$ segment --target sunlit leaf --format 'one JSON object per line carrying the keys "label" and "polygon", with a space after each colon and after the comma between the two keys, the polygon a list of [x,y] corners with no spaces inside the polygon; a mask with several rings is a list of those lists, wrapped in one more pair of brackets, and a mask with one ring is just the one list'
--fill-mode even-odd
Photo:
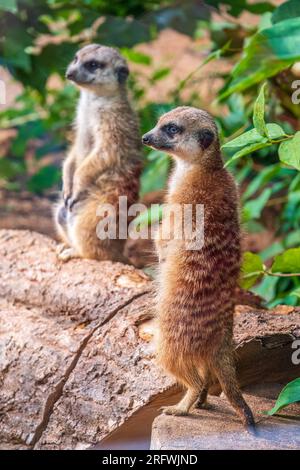
{"label": "sunlit leaf", "polygon": [[267,142],[267,139],[260,134],[257,130],[257,129],[254,128],[229,141],[222,145],[222,148],[227,148],[242,147],[253,144]]}
{"label": "sunlit leaf", "polygon": [[275,273],[277,272],[286,273],[300,273],[300,248],[292,248],[287,250],[283,253],[275,257],[271,270]]}
{"label": "sunlit leaf", "polygon": [[278,412],[282,409],[290,404],[297,402],[300,402],[300,378],[297,378],[285,386],[278,396],[275,406],[269,411],[266,413],[269,415],[273,415]]}
{"label": "sunlit leaf", "polygon": [[136,50],[137,49],[124,48],[124,46],[121,50],[121,51],[125,58],[126,58],[130,61],[137,64],[150,65],[152,61],[151,57],[148,55]]}
{"label": "sunlit leaf", "polygon": [[242,269],[242,274],[240,280],[240,286],[245,289],[248,289],[253,286],[258,279],[261,275],[263,271],[263,264],[261,258],[256,254],[249,252],[245,252],[243,256]]}
{"label": "sunlit leaf", "polygon": [[162,211],[162,206],[158,204],[154,204],[156,205],[153,205],[149,208],[136,217],[133,222],[133,224],[142,228],[148,225],[155,224],[155,223],[160,221],[162,217],[163,209]]}
{"label": "sunlit leaf", "polygon": [[295,168],[300,171],[300,131],[297,131],[293,138],[281,143],[279,149],[279,157],[282,162]]}
{"label": "sunlit leaf", "polygon": [[253,123],[255,128],[258,132],[259,134],[263,136],[268,137],[268,133],[264,117],[265,107],[265,94],[266,82],[261,88],[258,96],[254,104],[253,119]]}
{"label": "sunlit leaf", "polygon": [[271,145],[273,145],[269,142],[267,141],[265,142],[254,144],[249,145],[245,147],[241,150],[237,152],[226,162],[225,167],[226,167],[232,163],[234,161],[255,151],[262,149]]}

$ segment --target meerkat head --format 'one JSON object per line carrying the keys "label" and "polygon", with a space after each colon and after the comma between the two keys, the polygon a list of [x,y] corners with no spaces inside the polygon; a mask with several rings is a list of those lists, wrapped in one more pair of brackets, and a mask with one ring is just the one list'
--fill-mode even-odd
{"label": "meerkat head", "polygon": [[143,136],[142,140],[144,144],[158,150],[163,150],[173,156],[194,164],[198,164],[210,163],[213,167],[217,162],[222,164],[217,127],[211,115],[207,112],[203,110],[191,107],[184,106],[176,108],[162,116],[154,128]]}
{"label": "meerkat head", "polygon": [[95,44],[91,44],[80,49],[75,55],[74,59],[69,65],[66,72],[66,78],[72,81],[80,87],[89,89],[100,95],[113,95],[123,88],[127,79],[129,72],[127,64],[124,58],[120,55],[118,51],[112,48]]}

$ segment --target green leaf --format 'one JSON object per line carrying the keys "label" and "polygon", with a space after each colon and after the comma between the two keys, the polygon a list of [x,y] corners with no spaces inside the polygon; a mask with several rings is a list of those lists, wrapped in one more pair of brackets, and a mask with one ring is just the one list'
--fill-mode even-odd
{"label": "green leaf", "polygon": [[[229,141],[222,145],[222,149],[227,148],[239,147],[243,147],[250,144],[261,143],[265,143],[269,140],[260,134],[256,128],[254,128]],[[275,123],[268,123],[266,125],[268,137],[272,140],[279,139],[286,136],[285,131],[281,127],[281,126]]]}
{"label": "green leaf", "polygon": [[268,137],[273,140],[279,139],[286,136],[287,135],[280,125],[279,125],[275,123],[269,123],[267,124],[266,125],[267,129]]}
{"label": "green leaf", "polygon": [[263,271],[263,264],[261,258],[256,254],[249,252],[245,252],[243,256],[242,271],[242,275],[240,281],[240,286],[245,289],[248,289],[254,285],[257,280],[261,275]]}
{"label": "green leaf", "polygon": [[280,163],[272,165],[266,167],[262,170],[251,180],[241,198],[245,201],[248,199],[261,188],[267,183],[275,177],[280,171]]}
{"label": "green leaf", "polygon": [[160,80],[164,78],[170,74],[171,69],[167,67],[163,68],[161,68],[155,71],[151,77],[151,82],[155,82]]}
{"label": "green leaf", "polygon": [[281,143],[279,149],[279,157],[280,161],[297,169],[300,170],[300,131],[298,131],[292,139],[286,141]]}
{"label": "green leaf", "polygon": [[5,11],[11,12],[12,13],[16,13],[17,11],[17,1],[15,0],[0,0],[0,10]]}
{"label": "green leaf", "polygon": [[154,204],[156,205],[153,205],[149,208],[136,217],[133,222],[133,224],[142,228],[148,225],[153,224],[160,221],[162,218],[162,206],[158,204]]}
{"label": "green leaf", "polygon": [[277,287],[279,283],[282,280],[278,277],[268,276],[264,276],[259,284],[255,286],[250,290],[255,293],[261,297],[266,301],[264,302],[270,302],[276,297]]}
{"label": "green leaf", "polygon": [[226,148],[243,147],[247,145],[248,145],[267,142],[267,139],[260,134],[257,130],[257,129],[254,128],[244,133],[232,140],[227,142],[226,143],[222,145],[222,149]]}
{"label": "green leaf", "polygon": [[295,296],[298,298],[300,298],[300,287],[296,289],[291,292],[290,295]]}
{"label": "green leaf", "polygon": [[273,12],[271,20],[273,24],[275,24],[285,20],[294,18],[300,16],[300,4],[299,0],[289,0],[281,5]]}
{"label": "green leaf", "polygon": [[30,57],[25,51],[26,47],[32,44],[32,37],[27,33],[26,25],[22,22],[16,17],[13,17],[11,23],[11,30],[5,31],[6,35],[5,40],[3,44],[3,52],[4,64],[7,66],[17,67],[24,71],[28,73],[31,71],[31,62]]}
{"label": "green leaf", "polygon": [[156,154],[156,158],[148,163],[143,172],[141,178],[141,189],[140,194],[143,195],[149,192],[161,189],[165,186],[168,177],[170,165],[170,161],[169,157],[165,154],[160,153]]}
{"label": "green leaf", "polygon": [[7,179],[14,178],[22,172],[23,168],[22,164],[15,162],[3,157],[4,158],[0,158],[0,178]]}
{"label": "green leaf", "polygon": [[243,222],[253,219],[259,219],[261,215],[261,213],[270,197],[272,193],[272,189],[270,188],[266,188],[257,198],[246,202],[244,205],[243,210]]}
{"label": "green leaf", "polygon": [[292,248],[287,250],[283,253],[275,257],[274,262],[271,269],[274,273],[278,272],[285,273],[300,273],[300,248]]}
{"label": "green leaf", "polygon": [[259,94],[255,102],[254,106],[253,119],[253,123],[255,128],[261,136],[268,137],[268,133],[266,125],[264,118],[265,104],[265,89],[267,84],[265,83],[264,83],[260,90]]}
{"label": "green leaf", "polygon": [[60,170],[56,167],[52,165],[48,165],[41,168],[36,174],[32,176],[28,182],[28,189],[33,192],[41,193],[45,190],[50,188],[60,181]]}
{"label": "green leaf", "polygon": [[224,99],[234,92],[240,92],[265,79],[275,75],[280,71],[291,65],[300,58],[300,18],[292,18],[273,25],[272,27],[261,30],[251,37],[244,49],[243,55],[240,61],[234,68],[231,73],[231,78],[222,90],[219,96],[220,101]]}
{"label": "green leaf", "polygon": [[124,57],[130,61],[137,64],[150,65],[151,65],[152,61],[152,59],[150,56],[143,53],[134,49],[126,48],[122,48],[121,51]]}
{"label": "green leaf", "polygon": [[253,152],[272,145],[270,142],[266,141],[266,142],[259,143],[250,145],[237,152],[226,162],[224,166],[226,167],[234,161],[240,158]]}
{"label": "green leaf", "polygon": [[278,412],[283,408],[293,403],[298,402],[300,401],[300,378],[297,378],[285,386],[281,392],[280,393],[278,397],[275,405],[271,410],[267,411],[268,416],[269,415],[273,415]]}

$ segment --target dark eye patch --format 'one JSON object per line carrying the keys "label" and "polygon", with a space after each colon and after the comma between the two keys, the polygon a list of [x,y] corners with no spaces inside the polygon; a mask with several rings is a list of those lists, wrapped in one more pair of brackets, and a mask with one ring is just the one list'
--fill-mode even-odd
{"label": "dark eye patch", "polygon": [[169,123],[163,126],[162,126],[161,130],[166,133],[169,137],[173,137],[174,135],[182,133],[184,129],[183,128],[183,127],[176,125],[178,124],[173,123]]}
{"label": "dark eye patch", "polygon": [[98,69],[103,69],[107,66],[106,65],[104,62],[100,62],[95,60],[91,60],[84,63],[84,67],[90,72],[93,72]]}
{"label": "dark eye patch", "polygon": [[203,150],[207,149],[211,144],[213,141],[215,137],[214,132],[207,128],[204,128],[200,130],[197,135],[198,141],[200,145]]}
{"label": "dark eye patch", "polygon": [[129,71],[127,67],[125,66],[118,66],[116,70],[118,80],[120,84],[125,83],[128,77],[129,73]]}

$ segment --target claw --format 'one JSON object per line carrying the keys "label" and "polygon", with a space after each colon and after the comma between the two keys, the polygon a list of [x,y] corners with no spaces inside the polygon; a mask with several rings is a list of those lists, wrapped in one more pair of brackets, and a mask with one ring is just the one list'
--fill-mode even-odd
{"label": "claw", "polygon": [[63,198],[65,208],[68,209],[70,198],[71,200],[71,195],[69,195]]}
{"label": "claw", "polygon": [[67,206],[70,212],[71,210],[72,212],[72,209],[76,202],[78,202],[79,198],[71,197],[68,200],[68,204],[67,202],[68,206]]}
{"label": "claw", "polygon": [[68,208],[71,212],[73,207],[77,202],[78,202],[82,200],[86,197],[87,193],[86,191],[82,191],[77,193],[76,194],[75,192],[73,196],[69,197],[68,202]]}

